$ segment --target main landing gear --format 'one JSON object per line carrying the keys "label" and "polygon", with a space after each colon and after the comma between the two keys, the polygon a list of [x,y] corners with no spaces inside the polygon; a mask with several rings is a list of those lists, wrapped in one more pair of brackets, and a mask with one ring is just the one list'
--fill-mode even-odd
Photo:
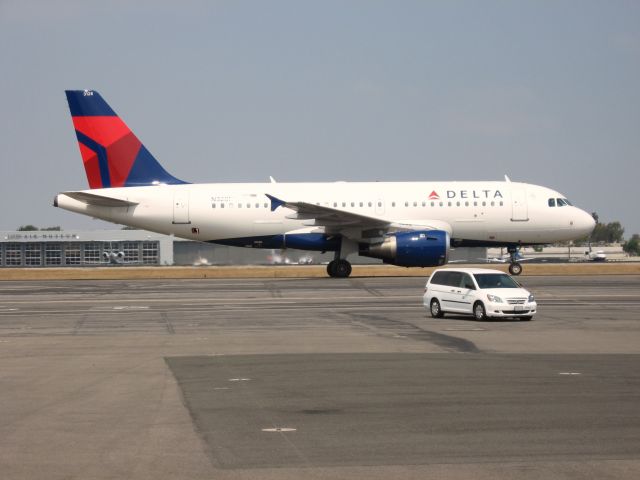
{"label": "main landing gear", "polygon": [[346,260],[347,256],[358,252],[358,245],[355,241],[342,237],[340,243],[340,248],[335,253],[334,259],[327,266],[327,272],[330,277],[335,278],[345,278],[349,277],[352,271],[352,267],[350,262]]}
{"label": "main landing gear", "polygon": [[349,277],[352,271],[352,266],[347,260],[343,259],[335,259],[327,264],[327,272],[330,277],[339,278],[345,278]]}
{"label": "main landing gear", "polygon": [[521,274],[523,269],[521,264],[517,261],[519,248],[517,247],[508,247],[508,252],[510,255],[510,262],[509,271],[512,275],[517,276]]}

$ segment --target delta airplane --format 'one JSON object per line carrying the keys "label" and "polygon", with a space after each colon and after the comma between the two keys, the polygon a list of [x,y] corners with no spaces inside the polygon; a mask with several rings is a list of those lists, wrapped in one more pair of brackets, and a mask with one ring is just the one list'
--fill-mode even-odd
{"label": "delta airplane", "polygon": [[95,90],[65,91],[90,189],[62,192],[55,197],[54,206],[111,222],[193,240],[233,246],[268,249],[290,248],[336,253],[326,269],[330,277],[348,277],[352,271],[348,256],[357,255],[380,259],[389,264],[407,267],[439,266],[447,263],[450,248],[469,246],[506,247],[510,255],[510,272],[517,276],[523,269],[517,260],[519,247],[576,239],[589,234],[595,226],[594,219],[586,212],[571,205],[564,195],[546,187],[510,181],[505,175],[505,181],[281,183],[225,183],[193,184],[178,179],[167,172]]}

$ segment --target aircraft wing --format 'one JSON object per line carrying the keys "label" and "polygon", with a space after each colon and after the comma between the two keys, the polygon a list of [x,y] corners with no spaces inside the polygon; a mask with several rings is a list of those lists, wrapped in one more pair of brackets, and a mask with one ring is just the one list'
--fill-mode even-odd
{"label": "aircraft wing", "polygon": [[282,200],[268,194],[265,195],[271,200],[271,211],[275,211],[278,207],[282,206],[295,211],[295,214],[286,217],[291,219],[313,221],[309,226],[348,227],[354,226],[366,228],[388,227],[392,224],[387,220],[380,218],[359,214],[338,209],[305,202],[290,202]]}
{"label": "aircraft wing", "polygon": [[72,191],[68,192],[64,192],[60,194],[90,205],[113,207],[127,207],[136,205],[139,203],[126,200],[80,191]]}
{"label": "aircraft wing", "polygon": [[451,234],[451,227],[448,223],[436,220],[412,221],[396,221],[374,216],[366,215],[301,201],[285,201],[265,193],[271,202],[271,212],[282,206],[296,212],[286,218],[304,221],[305,226],[312,227],[324,227],[326,233],[339,234],[354,240],[372,243],[381,242],[384,234],[403,231],[434,230],[444,230]]}

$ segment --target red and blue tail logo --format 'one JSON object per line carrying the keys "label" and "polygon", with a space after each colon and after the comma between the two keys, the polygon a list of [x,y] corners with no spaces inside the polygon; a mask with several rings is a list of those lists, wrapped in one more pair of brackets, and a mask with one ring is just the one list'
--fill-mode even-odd
{"label": "red and blue tail logo", "polygon": [[89,184],[91,189],[117,187],[142,186],[160,184],[182,184],[186,183],[170,175],[159,163],[96,91],[88,90],[69,91],[65,91]]}

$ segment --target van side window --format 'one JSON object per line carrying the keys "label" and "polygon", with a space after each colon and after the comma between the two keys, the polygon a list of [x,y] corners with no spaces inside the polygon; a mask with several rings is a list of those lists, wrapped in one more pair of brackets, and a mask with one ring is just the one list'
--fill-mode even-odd
{"label": "van side window", "polygon": [[462,276],[460,287],[464,289],[470,289],[475,290],[475,287],[473,281],[469,275],[465,273]]}
{"label": "van side window", "polygon": [[449,275],[447,279],[447,285],[449,286],[456,287],[460,287],[462,280],[462,273],[460,272],[449,272],[448,271]]}
{"label": "van side window", "polygon": [[449,272],[441,271],[437,271],[433,276],[430,283],[432,284],[445,285],[446,285],[446,276]]}

